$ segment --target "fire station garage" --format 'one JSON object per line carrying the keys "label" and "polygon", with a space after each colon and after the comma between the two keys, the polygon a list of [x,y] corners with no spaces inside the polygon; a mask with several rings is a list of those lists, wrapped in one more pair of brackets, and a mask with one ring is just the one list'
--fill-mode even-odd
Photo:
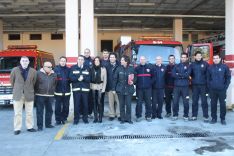
{"label": "fire station garage", "polygon": [[[233,155],[234,145],[234,135],[233,131],[234,121],[234,115],[232,111],[234,104],[234,0],[228,0],[0,0],[0,52],[9,50],[25,47],[33,47],[43,52],[48,52],[53,54],[56,66],[61,56],[66,56],[68,65],[76,64],[78,55],[84,54],[85,49],[89,48],[92,57],[98,56],[102,57],[103,50],[114,52],[129,45],[134,41],[145,41],[154,40],[153,44],[164,44],[164,41],[181,43],[181,51],[193,54],[190,50],[199,45],[209,45],[206,57],[213,63],[212,56],[216,53],[220,54],[223,62],[229,67],[231,74],[231,82],[227,91],[226,105],[227,109],[226,119],[228,124],[224,126],[218,124],[214,125],[205,123],[200,120],[186,122],[182,120],[174,121],[168,118],[158,119],[148,122],[144,120],[139,123],[135,121],[135,110],[137,98],[132,100],[132,115],[133,125],[126,124],[120,125],[118,120],[108,121],[108,99],[106,93],[103,123],[99,124],[93,123],[91,114],[89,124],[83,124],[73,125],[73,97],[70,101],[70,112],[68,122],[63,125],[56,126],[52,129],[46,129],[42,132],[28,133],[23,124],[22,135],[16,136],[12,133],[14,113],[12,106],[0,105],[0,155],[4,156],[23,155],[47,156],[54,155],[132,155],[172,156],[203,155]],[[4,86],[4,82],[7,78],[2,67],[2,57],[0,54],[0,87]],[[191,95],[189,114],[192,110],[192,95]],[[34,110],[34,118],[36,126],[36,110]],[[200,105],[199,112],[202,118],[202,110]],[[0,89],[0,95],[7,92]],[[182,99],[181,101],[181,111],[183,111]],[[53,115],[52,124],[56,120]]]}

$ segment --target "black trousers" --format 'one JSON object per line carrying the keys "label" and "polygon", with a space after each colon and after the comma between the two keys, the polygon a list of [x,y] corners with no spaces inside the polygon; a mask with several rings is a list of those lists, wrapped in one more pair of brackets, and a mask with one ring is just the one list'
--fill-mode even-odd
{"label": "black trousers", "polygon": [[165,90],[165,109],[167,114],[171,113],[169,114],[171,114],[172,110],[171,112],[172,109],[172,105],[173,95],[173,88],[170,88],[166,87]]}
{"label": "black trousers", "polygon": [[73,91],[74,105],[74,122],[79,122],[80,114],[80,106],[82,106],[83,110],[83,120],[86,121],[88,120],[88,104],[89,92],[83,92],[77,91]]}
{"label": "black trousers", "polygon": [[203,112],[203,117],[207,118],[209,117],[208,114],[208,110],[207,95],[206,97],[207,93],[207,89],[205,85],[193,85],[192,90],[192,115],[193,117],[197,117],[198,113],[199,104],[198,106],[199,97],[201,97],[201,104]]}
{"label": "black trousers", "polygon": [[56,94],[55,98],[56,102],[55,100],[55,119],[57,122],[66,121],[69,114],[69,109],[70,95],[68,96],[62,95],[64,96],[57,96]]}
{"label": "black trousers", "polygon": [[53,112],[52,105],[54,101],[54,97],[42,96],[36,96],[36,108],[37,120],[37,124],[38,128],[43,128],[43,123],[44,107],[45,109],[45,126],[47,126],[51,125]]}
{"label": "black trousers", "polygon": [[159,117],[161,117],[162,109],[164,98],[164,89],[152,89],[152,117],[154,118],[158,116]]}
{"label": "black trousers", "polygon": [[178,86],[174,87],[173,96],[174,94],[173,103],[173,116],[178,116],[179,108],[179,104],[180,96],[182,96],[183,103],[184,107],[184,113],[183,117],[188,117],[189,109],[189,88],[188,86],[182,87],[176,87]]}
{"label": "black trousers", "polygon": [[102,120],[103,115],[104,103],[104,99],[103,101],[104,96],[102,95],[106,94],[101,92],[102,91],[96,90],[92,90],[93,104],[94,107],[93,108],[94,116],[95,120],[100,119],[98,120]]}
{"label": "black trousers", "polygon": [[137,118],[142,117],[142,105],[144,101],[145,103],[145,116],[146,118],[151,117],[152,111],[152,107],[151,102],[152,92],[151,88],[146,88],[148,89],[137,89],[137,97],[136,112],[136,116]]}
{"label": "black trousers", "polygon": [[220,118],[221,120],[225,120],[226,112],[226,100],[225,102],[226,96],[226,90],[215,90],[211,89],[210,91],[211,105],[211,115],[212,119],[218,120],[217,119],[217,103],[219,99],[220,109]]}
{"label": "black trousers", "polygon": [[120,115],[121,121],[131,121],[131,101],[132,95],[126,95],[118,94],[118,97],[120,105]]}

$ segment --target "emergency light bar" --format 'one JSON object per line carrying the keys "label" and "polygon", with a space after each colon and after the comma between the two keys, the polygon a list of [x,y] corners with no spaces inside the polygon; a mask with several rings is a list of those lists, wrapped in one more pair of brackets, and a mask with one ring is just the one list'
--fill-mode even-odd
{"label": "emergency light bar", "polygon": [[10,45],[9,44],[8,49],[37,49],[37,45]]}

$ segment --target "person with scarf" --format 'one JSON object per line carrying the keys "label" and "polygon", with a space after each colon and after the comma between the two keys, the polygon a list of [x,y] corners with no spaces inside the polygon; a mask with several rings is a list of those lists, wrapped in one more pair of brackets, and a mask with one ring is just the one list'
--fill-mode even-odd
{"label": "person with scarf", "polygon": [[94,123],[98,122],[101,123],[102,121],[104,106],[104,100],[101,98],[104,98],[103,94],[105,94],[105,92],[107,81],[107,77],[106,68],[101,65],[101,61],[99,57],[95,57],[93,62],[93,66],[91,69],[91,82],[90,86],[92,93],[93,103],[94,119]]}

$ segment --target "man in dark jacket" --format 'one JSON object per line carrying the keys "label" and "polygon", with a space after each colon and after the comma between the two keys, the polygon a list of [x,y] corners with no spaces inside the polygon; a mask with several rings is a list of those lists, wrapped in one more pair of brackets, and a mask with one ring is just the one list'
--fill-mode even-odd
{"label": "man in dark jacket", "polygon": [[54,93],[56,85],[56,75],[52,69],[52,65],[51,62],[44,62],[44,65],[42,69],[39,69],[41,70],[37,72],[37,79],[35,89],[36,97],[37,103],[36,101],[37,109],[37,121],[38,131],[42,131],[43,129],[43,122],[44,106],[45,108],[45,127],[47,128],[51,128],[55,127],[51,124],[52,120],[52,117],[53,113],[52,104],[54,101]]}
{"label": "man in dark jacket", "polygon": [[74,120],[73,124],[76,125],[79,123],[80,113],[80,106],[82,106],[83,110],[83,122],[87,124],[88,122],[88,102],[90,87],[90,71],[89,67],[85,66],[84,65],[84,56],[80,55],[78,58],[78,62],[77,65],[73,65],[71,68],[69,77],[72,83],[72,87],[74,102]]}
{"label": "man in dark jacket", "polygon": [[70,70],[66,65],[67,60],[66,57],[62,56],[63,57],[60,57],[59,65],[55,67],[54,71],[57,75],[57,83],[55,91],[55,101],[56,99],[55,106],[55,117],[56,123],[57,125],[62,124],[64,124],[67,119],[69,112],[69,104],[71,91],[70,88],[70,83],[69,76]]}
{"label": "man in dark jacket", "polygon": [[180,63],[176,65],[175,66],[172,71],[172,75],[175,79],[174,83],[174,87],[173,96],[174,94],[173,103],[173,116],[172,120],[176,120],[178,119],[179,105],[179,100],[181,95],[182,97],[184,108],[184,114],[183,116],[185,121],[188,121],[189,105],[189,78],[191,71],[188,61],[188,54],[186,53],[182,53],[181,56],[181,63]]}
{"label": "man in dark jacket", "polygon": [[166,68],[163,64],[162,66],[162,58],[161,56],[157,56],[156,59],[156,64],[154,65],[152,71],[153,69],[152,75],[153,73],[152,84],[152,89],[153,87],[152,94],[152,119],[155,119],[157,117],[159,119],[163,119],[162,114],[161,116],[162,111],[163,101],[164,96],[165,80],[165,74]]}
{"label": "man in dark jacket", "polygon": [[229,86],[231,79],[231,73],[227,65],[223,64],[222,64],[220,56],[218,54],[214,54],[213,59],[214,64],[212,65],[208,68],[207,77],[207,83],[210,94],[211,102],[211,115],[212,119],[210,123],[213,124],[217,122],[217,102],[219,99],[220,107],[220,115],[221,123],[222,125],[226,125],[225,117],[226,115],[226,92]]}
{"label": "man in dark jacket", "polygon": [[[91,55],[91,53],[90,49],[86,48],[84,51],[84,66],[86,66],[90,69],[92,68],[93,64],[93,60],[90,55]],[[94,108],[92,98],[92,92],[90,89],[88,99],[88,114],[91,115],[93,111],[93,106]],[[81,106],[80,108],[80,112],[83,116],[83,106]]]}
{"label": "man in dark jacket", "polygon": [[84,51],[84,66],[86,66],[90,68],[91,68],[93,64],[92,65],[93,60],[90,55],[91,55],[90,49],[86,48]]}
{"label": "man in dark jacket", "polygon": [[142,117],[142,108],[143,100],[145,103],[145,108],[146,112],[145,113],[145,117],[147,121],[151,121],[151,116],[152,110],[151,101],[152,93],[151,95],[152,89],[151,91],[152,85],[151,87],[152,78],[152,74],[151,68],[149,64],[146,64],[146,60],[145,56],[140,56],[140,65],[135,68],[135,77],[137,78],[136,83],[136,92],[137,98],[136,113],[136,117],[137,117],[136,121],[139,122],[141,117]]}
{"label": "man in dark jacket", "polygon": [[195,121],[193,120],[197,120],[198,111],[198,107],[199,95],[201,98],[201,104],[203,112],[204,122],[208,122],[208,110],[207,95],[208,97],[207,90],[207,78],[206,78],[208,66],[209,66],[208,63],[202,60],[202,53],[199,51],[198,50],[195,54],[195,60],[191,65],[191,69],[192,87],[192,93],[193,91],[192,98],[192,118],[189,120]]}
{"label": "man in dark jacket", "polygon": [[166,66],[165,79],[165,103],[166,113],[165,117],[169,117],[171,116],[171,112],[172,106],[171,106],[173,94],[174,84],[174,77],[172,77],[172,69],[174,68],[175,64],[175,56],[173,55],[169,55],[168,60],[169,60],[169,64]]}
{"label": "man in dark jacket", "polygon": [[114,75],[116,71],[116,70],[120,64],[119,63],[117,60],[117,57],[115,53],[111,53],[110,52],[109,57],[110,62],[106,68],[107,72],[107,82],[106,91],[108,92],[109,110],[109,120],[111,121],[115,119],[115,116],[117,116],[120,121],[120,114],[119,101],[117,93],[115,91],[115,87],[113,83]]}
{"label": "man in dark jacket", "polygon": [[109,53],[107,49],[104,49],[102,52],[102,56],[103,56],[101,61],[101,65],[106,68],[108,66],[109,62]]}

